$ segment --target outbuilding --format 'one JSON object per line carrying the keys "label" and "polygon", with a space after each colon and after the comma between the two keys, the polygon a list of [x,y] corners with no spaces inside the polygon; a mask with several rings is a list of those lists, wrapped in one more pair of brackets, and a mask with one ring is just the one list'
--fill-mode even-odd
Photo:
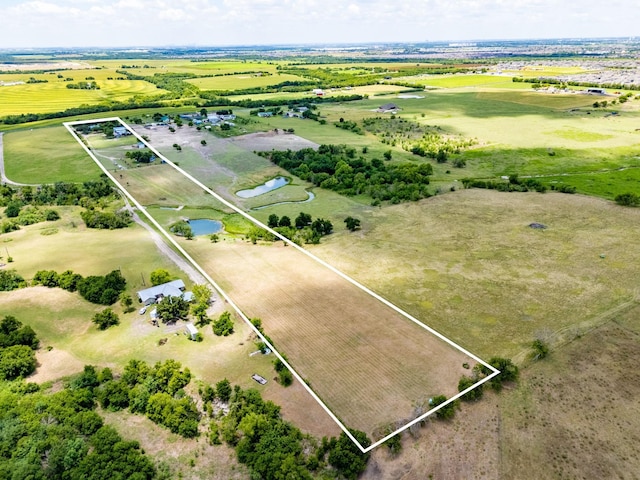
{"label": "outbuilding", "polygon": [[194,340],[195,342],[198,332],[197,328],[192,324],[188,323],[187,325],[186,323],[185,333],[189,338],[190,340]]}

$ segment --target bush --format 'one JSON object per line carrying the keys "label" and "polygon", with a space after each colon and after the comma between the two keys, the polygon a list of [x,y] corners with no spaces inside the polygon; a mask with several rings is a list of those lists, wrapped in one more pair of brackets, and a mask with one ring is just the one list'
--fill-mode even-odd
{"label": "bush", "polygon": [[95,314],[92,320],[98,327],[101,330],[105,330],[111,326],[120,324],[118,315],[109,308],[108,308],[100,312]]}
{"label": "bush", "polygon": [[0,349],[0,380],[12,380],[21,377],[25,377],[34,372],[37,365],[34,352],[29,346],[23,345],[15,345],[6,348]]}
{"label": "bush", "polygon": [[220,316],[213,324],[212,328],[215,335],[220,336],[228,336],[234,332],[233,325],[233,321],[230,313],[225,311]]}
{"label": "bush", "polygon": [[17,289],[27,285],[25,281],[23,277],[18,274],[15,270],[0,270],[0,291],[9,291]]}
{"label": "bush", "polygon": [[[478,400],[482,397],[483,393],[483,385],[480,385],[468,392],[460,398],[466,401],[473,401]],[[458,391],[461,392],[475,384],[477,381],[476,379],[466,376],[462,376],[459,382],[458,387]]]}
{"label": "bush", "polygon": [[636,207],[640,205],[640,197],[638,194],[627,192],[629,193],[618,194],[614,199],[616,203],[623,206]]}

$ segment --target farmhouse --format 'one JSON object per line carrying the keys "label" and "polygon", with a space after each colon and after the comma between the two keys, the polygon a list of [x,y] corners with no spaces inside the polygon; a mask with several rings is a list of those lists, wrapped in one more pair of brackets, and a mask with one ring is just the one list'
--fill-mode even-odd
{"label": "farmhouse", "polygon": [[377,110],[377,111],[382,113],[393,112],[399,110],[398,106],[396,104],[392,103],[386,103],[388,104],[381,105]]}
{"label": "farmhouse", "polygon": [[588,88],[587,91],[588,94],[605,95],[606,95],[606,90],[602,88]]}
{"label": "farmhouse", "polygon": [[131,135],[131,132],[124,127],[114,127],[113,130],[113,134],[115,137],[119,137],[124,136]]}
{"label": "farmhouse", "polygon": [[181,297],[185,289],[185,283],[179,279],[159,285],[143,290],[137,292],[138,297],[140,302],[146,305],[160,302],[165,297]]}

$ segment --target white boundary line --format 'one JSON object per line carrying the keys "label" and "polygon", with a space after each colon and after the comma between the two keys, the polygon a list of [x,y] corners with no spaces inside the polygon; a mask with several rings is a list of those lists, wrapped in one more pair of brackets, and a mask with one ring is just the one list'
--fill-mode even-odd
{"label": "white boundary line", "polygon": [[[223,198],[182,169],[159,152],[118,117],[105,118],[63,123],[72,136],[77,140],[87,153],[114,184],[118,186],[129,199],[188,261],[194,266],[224,298],[259,337],[275,354],[278,358],[292,373],[301,384],[339,426],[342,430],[358,447],[362,452],[366,453],[446,406],[470,391],[488,381],[501,372],[462,347],[417,319],[387,300],[277,232],[240,209]],[[488,368],[492,373],[470,387],[466,389],[434,408],[365,448],[358,441],[347,428],[317,395],[256,327],[228,295],[176,241],[116,179],[85,144],[72,127],[78,125],[114,121],[119,123],[125,128],[136,138],[143,143],[159,158],[211,195],[217,200],[254,224],[267,231],[284,242],[330,270],[378,300],[395,311]]]}

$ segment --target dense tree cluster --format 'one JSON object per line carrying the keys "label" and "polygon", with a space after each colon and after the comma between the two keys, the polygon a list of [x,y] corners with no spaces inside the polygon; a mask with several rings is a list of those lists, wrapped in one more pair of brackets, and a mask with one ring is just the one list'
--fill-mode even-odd
{"label": "dense tree cluster", "polygon": [[23,277],[17,273],[15,269],[6,270],[2,269],[4,270],[0,270],[0,291],[9,291],[24,287],[26,283]]}
{"label": "dense tree cluster", "polygon": [[635,207],[640,206],[640,195],[630,192],[620,194],[615,196],[615,202],[620,205],[625,206]]}
{"label": "dense tree cluster", "polygon": [[36,361],[34,351],[38,346],[39,342],[35,333],[31,327],[23,324],[13,316],[7,315],[0,322],[0,380],[12,380],[19,377],[25,377],[35,371],[36,365]]}
{"label": "dense tree cluster", "polygon": [[[501,181],[472,179],[466,178],[461,180],[464,188],[471,188],[492,189],[505,192],[521,192],[536,191],[540,193],[543,193],[547,191],[547,186],[538,180],[534,178],[519,179],[517,175],[511,175],[508,181]],[[571,187],[567,186],[567,189],[557,188],[557,190],[566,193],[573,193],[576,191]]]}
{"label": "dense tree cluster", "polygon": [[[354,479],[365,469],[369,454],[363,454],[344,433],[337,439],[323,439],[320,446],[313,438],[303,434],[299,429],[282,419],[279,407],[270,401],[264,401],[256,389],[242,390],[239,386],[235,386],[228,399],[229,413],[220,420],[210,422],[209,438],[211,443],[218,443],[222,440],[235,448],[238,460],[251,468],[252,477],[264,480],[277,480],[291,478],[302,480],[314,478],[314,474],[319,474],[323,477]],[[351,431],[364,447],[371,443],[362,432]],[[206,407],[209,399],[213,398],[214,390],[210,388],[204,401]]]}
{"label": "dense tree cluster", "polygon": [[317,151],[310,148],[294,151],[277,151],[265,152],[261,155],[268,157],[271,161],[295,175],[316,185],[348,196],[359,195],[366,195],[375,200],[396,203],[424,198],[430,195],[428,191],[429,177],[432,173],[432,166],[427,163],[403,163],[387,164],[379,159],[368,160],[363,157],[356,157],[356,149],[344,145],[321,145]]}
{"label": "dense tree cluster", "polygon": [[108,328],[119,324],[119,317],[112,309],[108,308],[102,311],[95,314],[92,319],[92,322],[96,324],[100,330],[105,330]]}
{"label": "dense tree cluster", "polygon": [[132,223],[131,214],[126,210],[115,212],[101,211],[92,209],[82,211],[80,215],[88,228],[103,229],[107,229],[111,230],[116,229],[125,228]]}
{"label": "dense tree cluster", "polygon": [[104,426],[101,418],[93,411],[95,394],[99,379],[94,369],[89,369],[64,389],[55,393],[41,391],[38,385],[32,383],[14,382],[0,383],[0,423],[3,433],[0,445],[0,477],[13,480],[32,479],[43,479],[96,480],[105,478],[146,480],[155,478],[156,472],[152,462],[145,456],[137,442],[123,440],[112,427]]}
{"label": "dense tree cluster", "polygon": [[139,163],[145,163],[147,164],[152,162],[156,158],[154,154],[150,150],[146,149],[141,149],[143,150],[137,149],[139,150],[126,151],[125,157],[133,160]]}
{"label": "dense tree cluster", "polygon": [[[314,220],[310,214],[301,211],[296,218],[293,227],[291,220],[287,215],[280,218],[274,214],[270,215],[268,221],[268,225],[281,235],[299,245],[303,243],[312,244],[318,244],[323,236],[330,235],[333,231],[333,225],[331,221],[323,218],[318,218]],[[276,239],[275,237],[264,230],[255,228],[251,230],[249,234],[250,239],[255,243],[254,238],[260,238],[267,241],[272,241]]]}

